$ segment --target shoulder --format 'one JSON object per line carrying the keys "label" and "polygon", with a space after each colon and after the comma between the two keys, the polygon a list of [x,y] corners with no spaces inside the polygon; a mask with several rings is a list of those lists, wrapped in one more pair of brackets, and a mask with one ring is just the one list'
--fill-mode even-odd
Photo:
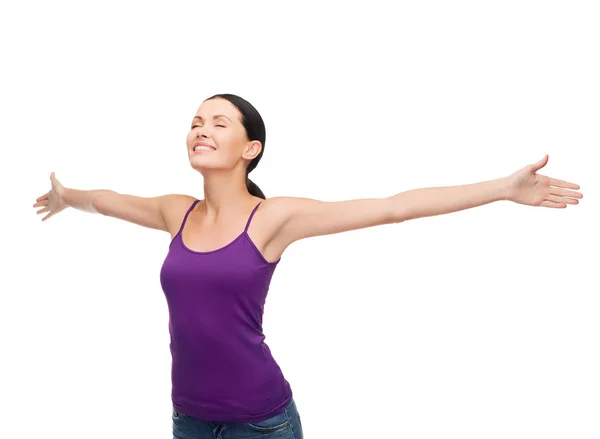
{"label": "shoulder", "polygon": [[273,224],[279,224],[285,220],[293,210],[297,199],[293,197],[285,197],[282,196],[278,197],[267,198],[266,200],[259,200],[261,203],[256,215],[261,217]]}
{"label": "shoulder", "polygon": [[173,213],[169,211],[185,208],[186,211],[194,202],[196,198],[192,196],[183,194],[169,194],[163,196],[161,202],[161,207],[165,214]]}
{"label": "shoulder", "polygon": [[277,237],[285,227],[298,209],[301,198],[281,196],[261,200],[261,203],[255,214],[255,221],[259,223],[266,240],[269,242]]}
{"label": "shoulder", "polygon": [[325,203],[321,201],[303,197],[278,196],[263,200],[260,211],[261,209],[270,216],[281,219],[288,219],[297,212],[304,209]]}
{"label": "shoulder", "polygon": [[192,205],[197,198],[189,195],[181,194],[169,194],[161,197],[160,204],[161,213],[169,231],[171,234],[175,234],[179,229],[184,216],[187,211]]}

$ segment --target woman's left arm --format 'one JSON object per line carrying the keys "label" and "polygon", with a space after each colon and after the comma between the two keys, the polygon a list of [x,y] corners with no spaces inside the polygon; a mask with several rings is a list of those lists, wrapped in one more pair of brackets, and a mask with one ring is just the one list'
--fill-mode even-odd
{"label": "woman's left arm", "polygon": [[484,205],[495,201],[506,200],[525,205],[555,208],[564,208],[569,204],[578,204],[578,198],[582,198],[582,194],[573,190],[581,188],[575,184],[537,174],[538,170],[545,166],[548,160],[547,154],[542,160],[535,164],[527,166],[507,177],[473,184],[455,186],[418,189],[400,193],[392,197],[394,206],[395,216],[399,221],[449,213]]}
{"label": "woman's left arm", "polygon": [[495,201],[506,200],[525,205],[555,208],[565,208],[567,204],[575,205],[583,195],[575,190],[581,188],[576,184],[536,174],[538,170],[545,166],[548,160],[547,155],[536,164],[526,166],[508,177],[478,183],[456,186],[423,188],[406,191],[389,197],[328,202],[303,198],[281,197],[270,199],[278,205],[277,211],[282,212],[277,239],[286,246],[297,240],[309,237],[336,233],[384,224],[397,223],[412,219],[445,214],[484,205]]}

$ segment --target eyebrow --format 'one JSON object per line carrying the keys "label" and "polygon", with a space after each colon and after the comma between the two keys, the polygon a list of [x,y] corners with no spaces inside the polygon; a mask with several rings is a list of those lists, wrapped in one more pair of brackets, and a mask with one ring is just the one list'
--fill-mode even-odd
{"label": "eyebrow", "polygon": [[[223,117],[227,119],[231,122],[233,122],[227,116],[223,115],[214,115],[212,119],[215,120],[221,117]],[[195,119],[203,120],[204,119],[200,116],[196,116],[192,119],[194,120]]]}

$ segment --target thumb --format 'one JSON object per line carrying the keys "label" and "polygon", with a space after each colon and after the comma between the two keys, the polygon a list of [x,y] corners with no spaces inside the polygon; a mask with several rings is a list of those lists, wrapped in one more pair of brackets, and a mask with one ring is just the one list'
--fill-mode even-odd
{"label": "thumb", "polygon": [[547,164],[549,157],[547,153],[541,160],[536,163],[532,165],[532,168],[533,172],[537,172],[538,170],[542,168]]}
{"label": "thumb", "polygon": [[56,179],[55,172],[52,172],[50,176],[51,184],[53,185],[57,185],[61,183]]}

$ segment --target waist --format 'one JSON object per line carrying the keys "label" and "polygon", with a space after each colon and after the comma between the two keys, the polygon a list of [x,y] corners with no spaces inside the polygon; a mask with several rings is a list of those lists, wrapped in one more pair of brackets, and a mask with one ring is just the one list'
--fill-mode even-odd
{"label": "waist", "polygon": [[172,400],[181,412],[203,419],[218,422],[252,422],[270,411],[279,409],[283,403],[291,396],[291,388],[266,345],[243,353],[224,347],[216,351],[204,350],[197,350],[193,352],[179,351],[172,346]]}

